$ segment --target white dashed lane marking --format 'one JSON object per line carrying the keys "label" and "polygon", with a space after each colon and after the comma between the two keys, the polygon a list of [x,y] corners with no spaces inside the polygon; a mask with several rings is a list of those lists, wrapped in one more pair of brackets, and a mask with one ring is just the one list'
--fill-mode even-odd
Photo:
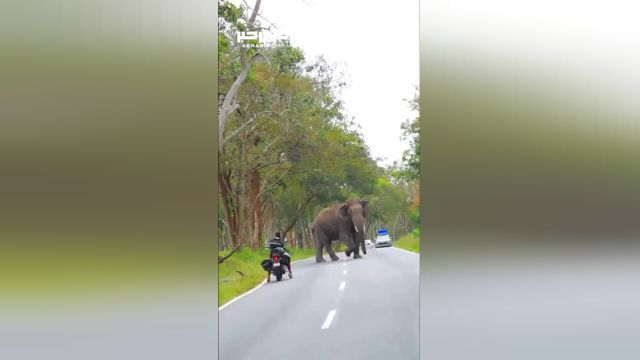
{"label": "white dashed lane marking", "polygon": [[342,291],[343,291],[346,285],[346,283],[347,282],[343,281],[340,283],[339,290]]}
{"label": "white dashed lane marking", "polygon": [[336,312],[336,310],[331,310],[328,314],[321,328],[322,330],[327,329],[329,328],[334,317]]}

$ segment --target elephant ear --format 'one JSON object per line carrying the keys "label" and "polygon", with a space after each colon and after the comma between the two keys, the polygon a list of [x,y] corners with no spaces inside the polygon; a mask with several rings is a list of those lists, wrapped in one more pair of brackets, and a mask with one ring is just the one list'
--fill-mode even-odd
{"label": "elephant ear", "polygon": [[345,217],[348,217],[349,215],[348,210],[350,206],[350,204],[348,203],[344,203],[339,209],[340,214]]}

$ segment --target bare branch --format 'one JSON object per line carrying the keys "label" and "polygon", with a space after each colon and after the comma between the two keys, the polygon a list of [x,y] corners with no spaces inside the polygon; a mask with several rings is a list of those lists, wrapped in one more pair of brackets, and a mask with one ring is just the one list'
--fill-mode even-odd
{"label": "bare branch", "polygon": [[282,180],[289,172],[288,168],[287,170],[283,171],[282,175],[279,177],[269,185],[260,190],[257,197],[258,197],[262,196],[265,192],[274,186]]}
{"label": "bare branch", "polygon": [[[279,165],[281,166],[285,164],[279,161],[275,161],[269,163],[263,164],[255,168],[255,171],[258,171],[271,166],[275,165]],[[268,174],[271,175],[271,174],[272,173]]]}
{"label": "bare branch", "polygon": [[231,134],[226,138],[223,140],[223,144],[228,142],[229,140],[235,136],[244,128],[248,125],[253,122],[258,118],[255,117],[253,117],[247,121],[243,124]]}
{"label": "bare branch", "polygon": [[302,200],[302,201],[299,205],[294,214],[294,216],[292,220],[282,233],[284,237],[295,225],[302,214],[306,209],[315,196],[315,193],[311,192]]}
{"label": "bare branch", "polygon": [[230,253],[223,257],[219,257],[218,260],[218,264],[220,264],[230,257],[236,252],[240,249],[239,248],[244,244],[241,242],[239,243],[238,243]]}
{"label": "bare branch", "polygon": [[255,21],[256,17],[258,14],[261,2],[261,0],[256,0],[255,7],[254,5],[253,11],[250,18],[249,17],[249,22],[252,26]]}
{"label": "bare branch", "polygon": [[244,63],[242,70],[230,88],[219,111],[219,141],[218,145],[220,154],[222,153],[224,141],[223,138],[225,125],[230,114],[238,108],[239,104],[234,101],[238,91],[241,85],[245,80],[247,76],[249,68],[246,65],[246,61],[244,61],[244,51],[241,51],[241,63]]}
{"label": "bare branch", "polygon": [[264,20],[271,25],[266,29],[270,30],[272,26],[273,27],[276,29],[279,29],[278,25],[275,23],[274,23],[267,19],[263,16],[259,14],[258,13],[258,17],[259,17]]}
{"label": "bare branch", "polygon": [[263,150],[263,153],[266,153],[269,148],[273,145],[280,140],[280,137],[276,137],[271,143],[267,144]]}
{"label": "bare branch", "polygon": [[252,57],[249,62],[249,66],[258,58],[256,57],[261,57],[267,62],[269,66],[271,66],[270,61],[266,56],[261,53],[257,52],[252,56]]}
{"label": "bare branch", "polygon": [[[263,16],[259,14],[256,15],[261,18],[277,29],[278,28],[277,24],[274,23],[270,21]],[[251,8],[245,0],[242,0],[242,1],[245,5],[248,8],[246,9],[251,9]]]}
{"label": "bare branch", "polygon": [[266,191],[277,184],[283,177],[287,175],[288,171],[289,170],[285,170],[282,175],[268,186],[264,187],[262,187],[256,196],[254,200],[249,208],[251,212],[255,210],[254,209],[257,203],[258,199],[260,199]]}

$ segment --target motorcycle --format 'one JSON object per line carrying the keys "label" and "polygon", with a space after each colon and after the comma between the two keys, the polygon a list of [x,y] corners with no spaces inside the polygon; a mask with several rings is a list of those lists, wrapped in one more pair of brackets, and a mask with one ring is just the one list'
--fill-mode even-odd
{"label": "motorcycle", "polygon": [[281,244],[275,243],[271,243],[267,245],[270,250],[270,255],[268,259],[263,260],[261,265],[266,272],[267,270],[267,282],[270,282],[273,274],[277,281],[282,281],[283,275],[287,274],[290,279],[292,278],[291,265],[290,266],[291,260],[290,255],[285,251]]}

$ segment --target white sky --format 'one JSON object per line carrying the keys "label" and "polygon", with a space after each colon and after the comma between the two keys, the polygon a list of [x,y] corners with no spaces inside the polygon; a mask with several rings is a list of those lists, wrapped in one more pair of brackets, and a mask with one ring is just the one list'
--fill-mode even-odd
{"label": "white sky", "polygon": [[[348,115],[361,125],[363,136],[374,158],[384,158],[380,165],[389,165],[395,160],[400,160],[404,150],[408,148],[408,144],[401,141],[400,124],[405,120],[417,116],[410,111],[404,98],[412,98],[419,81],[419,0],[397,0],[392,3],[382,1],[374,2],[351,0],[262,0],[261,15],[278,26],[278,32],[289,36],[293,45],[302,48],[308,60],[322,54],[331,63],[338,63],[339,69],[344,71],[349,85],[341,94]],[[247,0],[250,6],[254,5],[254,0]]]}

